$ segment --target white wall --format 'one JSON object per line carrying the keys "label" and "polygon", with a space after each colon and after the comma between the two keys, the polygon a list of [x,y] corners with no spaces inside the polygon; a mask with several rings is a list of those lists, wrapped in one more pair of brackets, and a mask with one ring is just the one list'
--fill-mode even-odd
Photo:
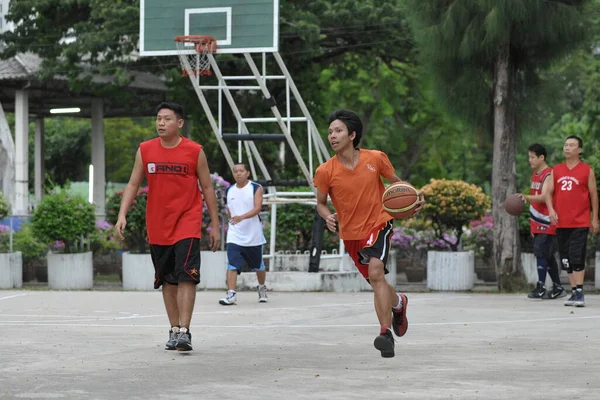
{"label": "white wall", "polygon": [[10,23],[6,21],[4,17],[8,12],[10,0],[0,0],[0,32],[2,32],[13,29],[13,23]]}

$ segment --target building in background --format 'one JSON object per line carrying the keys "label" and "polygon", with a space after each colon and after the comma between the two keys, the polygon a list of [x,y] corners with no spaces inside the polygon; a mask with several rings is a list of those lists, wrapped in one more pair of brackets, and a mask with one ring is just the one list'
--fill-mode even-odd
{"label": "building in background", "polygon": [[14,24],[11,22],[7,22],[5,18],[5,16],[8,12],[10,1],[11,0],[0,0],[0,33],[4,32],[8,30],[12,30]]}

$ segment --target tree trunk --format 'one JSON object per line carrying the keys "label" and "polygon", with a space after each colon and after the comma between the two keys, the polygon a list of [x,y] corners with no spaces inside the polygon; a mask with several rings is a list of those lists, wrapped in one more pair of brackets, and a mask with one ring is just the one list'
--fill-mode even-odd
{"label": "tree trunk", "polygon": [[494,73],[494,136],[492,186],[492,211],[494,222],[494,240],[493,247],[495,268],[499,290],[504,291],[518,290],[526,287],[526,283],[520,262],[520,245],[518,231],[518,219],[505,212],[504,204],[507,194],[516,193],[516,117],[513,94],[514,76],[515,71],[510,55],[509,45],[507,43],[499,52],[496,59]]}

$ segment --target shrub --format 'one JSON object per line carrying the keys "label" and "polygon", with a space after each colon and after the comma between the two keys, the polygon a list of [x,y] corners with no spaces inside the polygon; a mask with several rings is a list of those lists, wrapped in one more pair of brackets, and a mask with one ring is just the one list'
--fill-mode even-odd
{"label": "shrub", "polygon": [[0,220],[4,219],[4,218],[10,214],[11,209],[7,199],[4,197],[2,193],[0,193]]}
{"label": "shrub", "polygon": [[46,195],[34,211],[31,221],[33,232],[42,242],[49,244],[58,242],[62,242],[65,253],[72,253],[84,250],[80,240],[95,230],[95,219],[94,206],[86,201],[82,196],[74,196],[64,192],[60,192]]}
{"label": "shrub", "polygon": [[[125,239],[124,242],[125,248],[132,253],[146,253],[148,249],[146,223],[146,210],[148,187],[146,186],[138,191],[136,196],[127,214],[127,225],[124,234]],[[110,224],[115,225],[117,221],[121,202],[123,195],[123,190],[112,195],[108,201],[106,207],[106,216],[107,220]]]}
{"label": "shrub", "polygon": [[0,224],[0,253],[8,253],[10,250],[10,227],[2,224]]}
{"label": "shrub", "polygon": [[120,243],[115,236],[114,227],[107,221],[96,221],[96,229],[89,236],[89,240],[90,250],[96,255],[115,251],[120,249]]}
{"label": "shrub", "polygon": [[463,238],[463,248],[466,250],[473,250],[475,254],[481,257],[488,258],[492,256],[493,250],[493,218],[490,216],[486,216],[479,220],[472,221],[469,229],[465,231]]}
{"label": "shrub", "polygon": [[48,246],[37,238],[33,233],[32,228],[30,223],[26,223],[21,226],[20,230],[13,234],[13,251],[21,251],[24,263],[28,263],[38,259],[42,258],[48,249]]}
{"label": "shrub", "polygon": [[[435,232],[438,238],[448,243],[453,251],[458,251],[464,227],[471,221],[479,219],[485,215],[491,204],[489,197],[485,194],[481,188],[463,181],[439,179],[439,180],[432,179],[430,183],[422,188],[426,201],[421,211],[422,216],[431,220]],[[444,233],[449,230],[454,233],[454,239],[445,237]]]}
{"label": "shrub", "polygon": [[447,250],[451,249],[450,243],[456,240],[452,233],[444,232],[440,238],[433,229],[417,230],[401,226],[393,229],[392,241],[392,245],[398,249],[403,250]]}

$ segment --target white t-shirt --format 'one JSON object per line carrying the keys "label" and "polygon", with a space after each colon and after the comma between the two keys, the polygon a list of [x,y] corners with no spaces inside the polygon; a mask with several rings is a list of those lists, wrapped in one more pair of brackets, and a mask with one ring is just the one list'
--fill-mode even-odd
{"label": "white t-shirt", "polygon": [[[255,215],[254,217],[245,219],[238,223],[233,225],[229,222],[227,236],[227,243],[231,243],[243,246],[256,246],[265,244],[266,240],[263,231],[263,227],[259,216]],[[231,217],[243,215],[254,208],[254,198],[256,191],[262,186],[254,182],[250,181],[244,187],[240,188],[236,184],[229,187],[226,192],[226,200],[229,211]]]}

